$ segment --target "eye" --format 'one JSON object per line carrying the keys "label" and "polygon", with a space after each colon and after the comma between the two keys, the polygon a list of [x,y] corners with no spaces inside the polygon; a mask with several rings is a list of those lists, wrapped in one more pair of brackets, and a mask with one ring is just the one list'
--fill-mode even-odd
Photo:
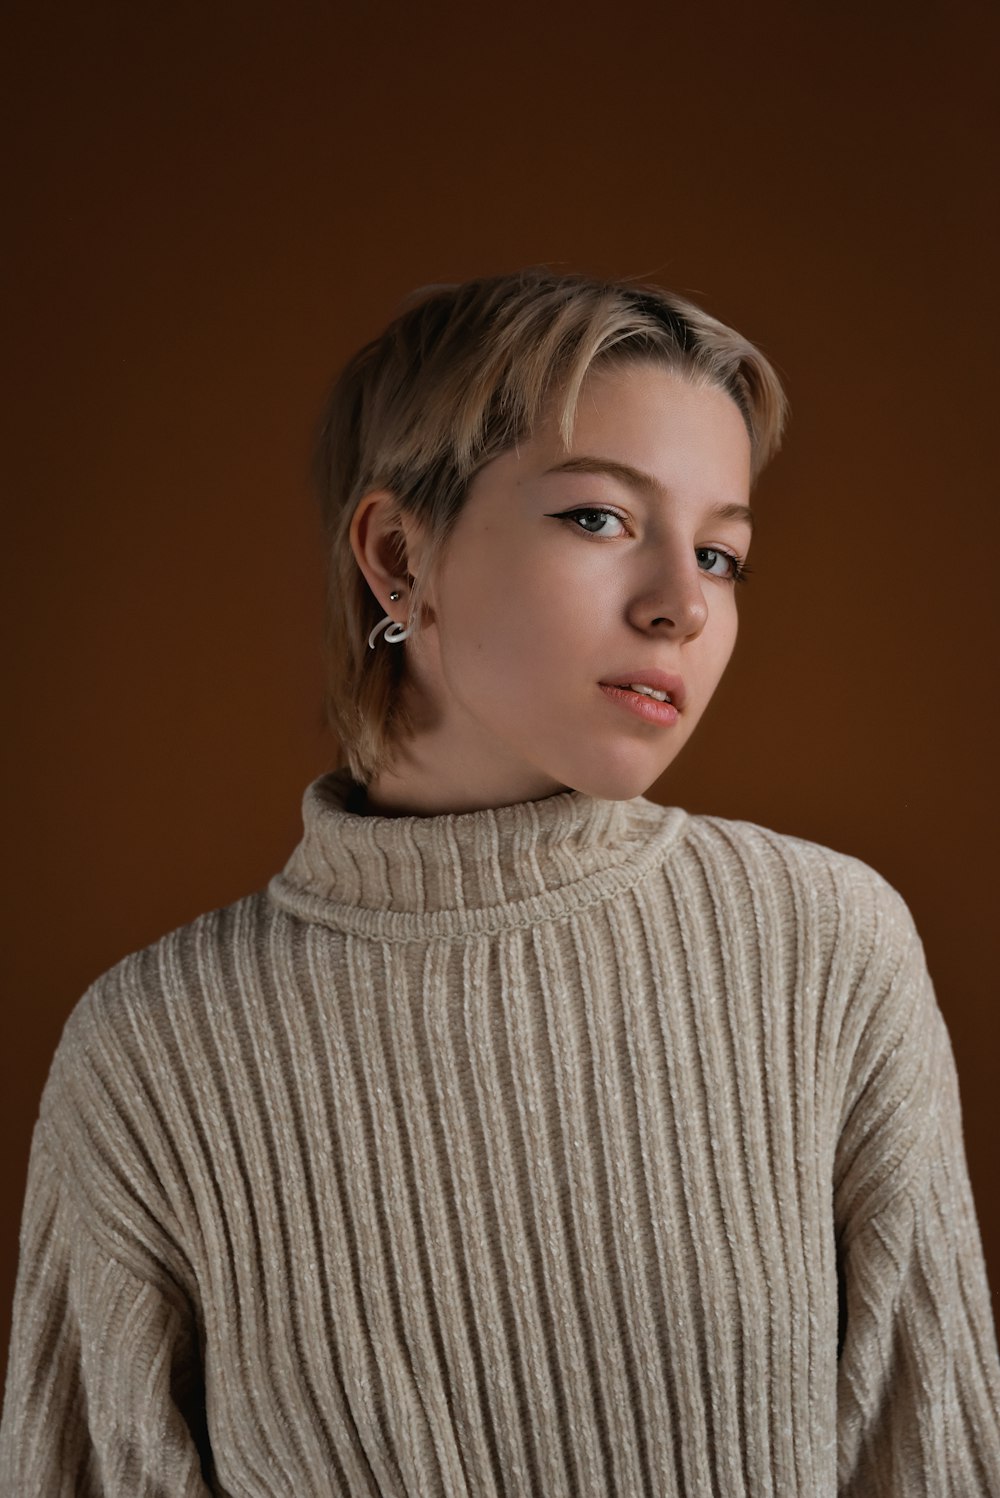
{"label": "eye", "polygon": [[[745,580],[750,570],[736,554],[719,548],[702,547],[695,550],[700,565],[704,559],[708,559],[708,565],[703,569],[710,575],[723,577],[733,582],[741,582]],[[723,571],[716,571],[716,563],[722,563]]]}
{"label": "eye", "polygon": [[[587,508],[556,514],[550,517],[570,521],[579,529],[590,535],[615,537],[625,533],[624,522],[621,516],[616,512],[601,508]],[[609,532],[601,528],[609,520],[615,522],[622,528],[617,532]]]}

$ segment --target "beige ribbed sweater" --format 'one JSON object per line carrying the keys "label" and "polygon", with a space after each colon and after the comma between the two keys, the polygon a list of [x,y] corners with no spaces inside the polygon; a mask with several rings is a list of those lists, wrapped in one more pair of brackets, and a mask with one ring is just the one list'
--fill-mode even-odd
{"label": "beige ribbed sweater", "polygon": [[571,793],[491,811],[419,819],[358,816],[343,772],[307,790],[304,841],[267,890],[207,915],[120,963],[93,986],[68,1022],[44,1096],[33,1149],[2,1444],[4,1498],[330,1497],[336,1495],[683,1498],[1000,1495],[997,1347],[963,1151],[953,1060],[916,931],[902,897],[861,861],[748,823]]}

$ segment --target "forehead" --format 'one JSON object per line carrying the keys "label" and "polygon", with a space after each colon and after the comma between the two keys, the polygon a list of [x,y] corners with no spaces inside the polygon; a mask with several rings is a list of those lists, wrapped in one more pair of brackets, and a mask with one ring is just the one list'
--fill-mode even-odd
{"label": "forehead", "polygon": [[699,382],[656,364],[646,363],[596,368],[585,377],[566,432],[562,418],[567,407],[564,392],[556,392],[531,438],[519,447],[520,460],[543,471],[569,466],[571,458],[600,459],[650,475],[660,486],[670,488],[681,482],[712,490],[745,492],[749,489],[751,445],[744,417],[730,395],[715,384]]}

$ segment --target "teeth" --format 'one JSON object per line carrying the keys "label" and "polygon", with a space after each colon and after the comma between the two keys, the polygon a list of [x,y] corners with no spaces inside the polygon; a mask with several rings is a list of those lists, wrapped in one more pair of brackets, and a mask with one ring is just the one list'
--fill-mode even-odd
{"label": "teeth", "polygon": [[659,701],[672,701],[668,693],[656,690],[642,684],[628,684],[629,689],[638,693],[649,696]]}

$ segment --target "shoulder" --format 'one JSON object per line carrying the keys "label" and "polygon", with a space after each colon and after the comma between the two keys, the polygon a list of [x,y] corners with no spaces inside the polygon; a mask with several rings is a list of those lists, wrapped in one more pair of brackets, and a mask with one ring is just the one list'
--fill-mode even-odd
{"label": "shoulder", "polygon": [[878,870],[851,854],[750,822],[716,816],[694,815],[687,817],[683,840],[690,857],[697,858],[709,869],[733,882],[790,902],[823,900],[869,913],[875,920],[896,920],[910,923],[909,910],[901,895]]}
{"label": "shoulder", "polygon": [[51,1067],[42,1102],[42,1116],[82,1097],[113,1096],[126,1089],[139,1094],[161,1084],[174,1059],[205,1046],[222,1018],[239,1012],[268,944],[268,933],[276,915],[261,891],[199,916],[144,947],[124,956],[91,984],[67,1018]]}
{"label": "shoulder", "polygon": [[268,949],[272,916],[260,892],[205,914],[122,958],[92,983],[69,1016],[53,1058],[41,1100],[35,1140],[49,1157],[77,1222],[108,1251],[144,1276],[153,1262],[178,1264],[174,1246],[188,1236],[180,1221],[188,1211],[189,1181],[211,1167],[199,1163],[198,1142],[211,1136],[211,1122],[218,1114],[227,1058],[235,1049],[234,1032],[250,1023],[244,1014],[257,988],[255,973]]}
{"label": "shoulder", "polygon": [[787,991],[796,1004],[814,1014],[820,1055],[826,1059],[837,1095],[854,1096],[894,1057],[900,1072],[916,1078],[933,1065],[949,1066],[949,1044],[919,932],[905,897],[882,873],[860,858],[807,839],[744,821],[692,814],[685,829],[688,856],[706,870],[715,906],[739,915],[729,917],[759,952],[761,972],[775,991]]}
{"label": "shoulder", "polygon": [[820,945],[841,964],[849,959],[851,967],[891,966],[915,954],[922,960],[922,945],[905,898],[882,873],[860,858],[809,839],[747,821],[704,814],[688,814],[678,844],[683,862],[697,870],[716,908],[737,906],[764,936],[779,930],[798,947]]}
{"label": "shoulder", "polygon": [[750,877],[768,876],[774,878],[783,875],[793,881],[831,880],[844,887],[854,887],[866,891],[888,883],[877,871],[858,857],[790,833],[778,831],[749,821],[705,814],[689,814],[685,828],[687,842],[701,855],[721,865],[743,868]]}

